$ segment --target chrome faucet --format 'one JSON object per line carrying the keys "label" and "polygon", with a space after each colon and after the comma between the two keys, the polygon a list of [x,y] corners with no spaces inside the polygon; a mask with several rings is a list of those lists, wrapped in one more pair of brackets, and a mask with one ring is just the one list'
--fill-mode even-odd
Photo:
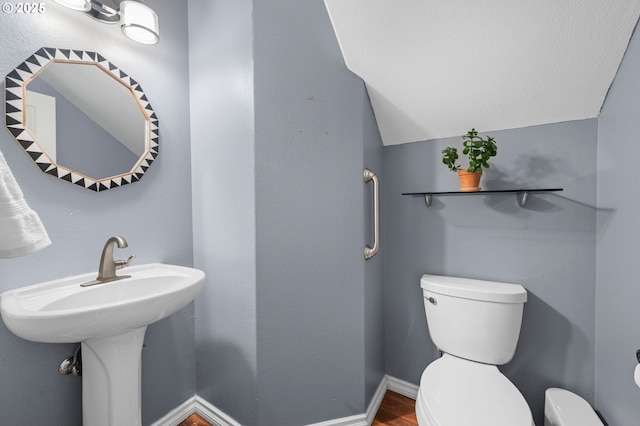
{"label": "chrome faucet", "polygon": [[129,246],[125,239],[119,236],[113,236],[107,241],[103,249],[100,261],[97,278],[93,281],[81,284],[84,287],[118,280],[131,277],[128,275],[116,276],[116,270],[129,266],[135,255],[131,255],[127,260],[113,260],[113,250],[115,245],[117,244],[118,248],[125,248]]}

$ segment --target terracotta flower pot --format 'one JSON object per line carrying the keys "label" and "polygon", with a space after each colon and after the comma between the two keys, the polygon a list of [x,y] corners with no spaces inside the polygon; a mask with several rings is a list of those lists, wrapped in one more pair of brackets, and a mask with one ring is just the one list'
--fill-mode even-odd
{"label": "terracotta flower pot", "polygon": [[482,174],[482,171],[478,172],[469,172],[466,170],[459,170],[458,173],[460,181],[461,186],[459,190],[462,192],[469,192],[480,191],[480,187],[479,185]]}

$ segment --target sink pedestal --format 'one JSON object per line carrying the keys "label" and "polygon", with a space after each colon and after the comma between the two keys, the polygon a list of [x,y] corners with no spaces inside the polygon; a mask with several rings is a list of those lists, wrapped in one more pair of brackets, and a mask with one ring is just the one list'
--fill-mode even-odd
{"label": "sink pedestal", "polygon": [[82,370],[83,426],[141,426],[141,355],[145,332],[147,327],[145,326],[120,335],[94,338],[82,342]]}

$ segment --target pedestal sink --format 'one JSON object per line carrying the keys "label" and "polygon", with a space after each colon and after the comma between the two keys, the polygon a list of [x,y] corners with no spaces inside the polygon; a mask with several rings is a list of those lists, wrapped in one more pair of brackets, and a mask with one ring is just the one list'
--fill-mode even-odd
{"label": "pedestal sink", "polygon": [[192,268],[163,264],[148,264],[126,268],[129,278],[87,287],[79,285],[95,279],[95,272],[51,281],[9,291],[1,294],[0,307],[1,315],[8,328],[19,337],[35,342],[58,343],[81,342],[83,369],[83,426],[127,426],[141,425],[140,399],[141,351],[147,326],[176,312],[191,302],[204,285],[205,272]]}

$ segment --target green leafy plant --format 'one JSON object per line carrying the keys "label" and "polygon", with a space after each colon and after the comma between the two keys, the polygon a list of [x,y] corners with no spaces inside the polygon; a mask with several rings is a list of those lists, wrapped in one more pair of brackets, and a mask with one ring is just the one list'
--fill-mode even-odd
{"label": "green leafy plant", "polygon": [[[481,172],[483,168],[489,168],[488,160],[497,154],[497,147],[494,137],[488,136],[485,138],[481,137],[475,129],[472,129],[463,136],[463,154],[467,156],[469,160],[468,172]],[[443,157],[442,162],[452,171],[457,171],[462,170],[462,167],[456,163],[459,157],[456,147],[447,147],[442,151]]]}
{"label": "green leafy plant", "polygon": [[442,162],[452,171],[457,171],[461,169],[461,165],[455,163],[459,157],[456,147],[447,147],[442,151],[443,157]]}

